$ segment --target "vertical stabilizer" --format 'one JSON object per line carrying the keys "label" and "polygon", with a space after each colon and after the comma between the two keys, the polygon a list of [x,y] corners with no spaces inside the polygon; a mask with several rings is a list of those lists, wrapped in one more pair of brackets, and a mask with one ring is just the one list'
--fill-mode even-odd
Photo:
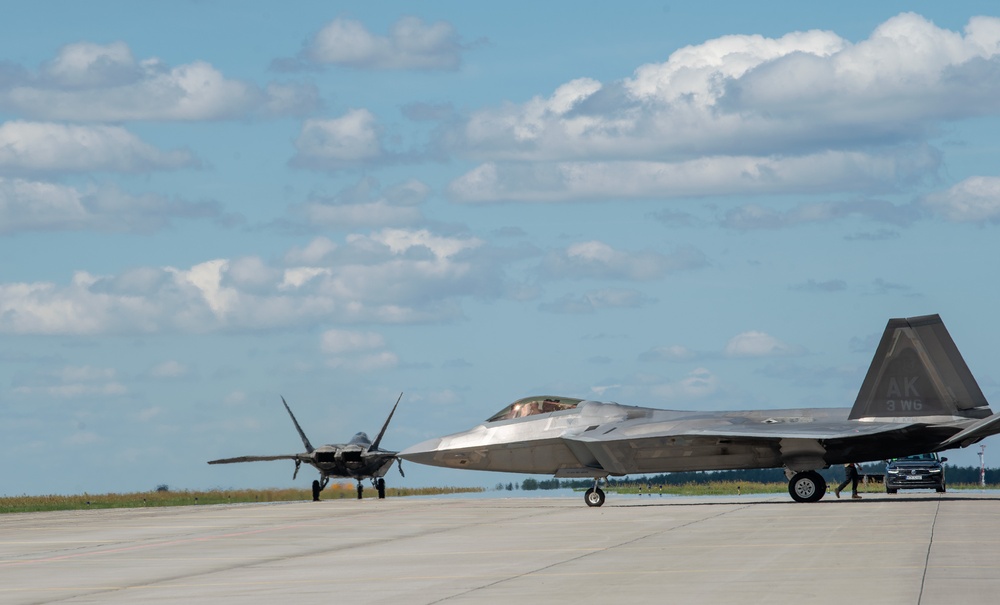
{"label": "vertical stabilizer", "polygon": [[850,419],[864,419],[907,418],[931,416],[958,416],[968,418],[983,418],[992,414],[985,397],[938,315],[909,318],[890,319],[883,335],[850,415]]}
{"label": "vertical stabilizer", "polygon": [[287,403],[282,396],[281,398],[283,403],[291,418],[296,429],[299,434],[306,449],[307,453],[311,453],[315,450],[304,433]]}
{"label": "vertical stabilizer", "polygon": [[378,449],[381,441],[384,435],[401,398],[403,393],[401,393],[396,402],[385,422],[381,430],[375,440],[371,445],[371,449]]}

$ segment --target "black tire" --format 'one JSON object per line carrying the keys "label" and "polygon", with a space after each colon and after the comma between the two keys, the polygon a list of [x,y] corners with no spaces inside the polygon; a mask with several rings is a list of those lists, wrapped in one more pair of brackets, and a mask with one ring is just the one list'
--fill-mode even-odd
{"label": "black tire", "polygon": [[320,484],[318,480],[314,480],[312,483],[312,493],[313,501],[320,501],[319,495],[321,490]]}
{"label": "black tire", "polygon": [[788,487],[789,493],[793,499],[798,502],[817,502],[825,495],[827,487],[825,479],[818,473],[814,471],[797,472],[789,482]]}
{"label": "black tire", "polygon": [[939,493],[945,493],[946,491],[946,486],[943,482],[939,487],[936,488],[936,492]]}
{"label": "black tire", "polygon": [[363,497],[363,485],[359,482],[357,486],[357,499],[361,500]]}
{"label": "black tire", "polygon": [[599,488],[590,488],[585,493],[585,501],[589,507],[599,507],[603,505],[605,501],[605,493]]}
{"label": "black tire", "polygon": [[379,499],[385,499],[385,482],[383,478],[378,478],[376,482],[376,486],[378,494]]}

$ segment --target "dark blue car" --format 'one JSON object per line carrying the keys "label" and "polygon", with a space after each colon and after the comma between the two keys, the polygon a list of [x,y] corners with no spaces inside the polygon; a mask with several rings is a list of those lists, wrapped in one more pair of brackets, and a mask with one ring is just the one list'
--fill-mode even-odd
{"label": "dark blue car", "polygon": [[895,493],[900,489],[934,489],[939,493],[944,493],[946,489],[945,473],[943,464],[948,458],[939,458],[938,453],[926,453],[890,460],[886,466],[884,482],[887,493]]}

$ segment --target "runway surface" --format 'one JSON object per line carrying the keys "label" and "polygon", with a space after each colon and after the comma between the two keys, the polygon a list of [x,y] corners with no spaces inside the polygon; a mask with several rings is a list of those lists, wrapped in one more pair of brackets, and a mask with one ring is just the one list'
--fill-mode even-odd
{"label": "runway surface", "polygon": [[587,508],[580,498],[443,499],[408,498],[18,514],[0,515],[0,603],[396,603],[649,603],[844,603],[913,604],[996,603],[1000,596],[1000,498],[988,493],[868,495],[861,501],[828,498],[816,504],[795,504],[787,497],[665,498],[609,495],[604,508]]}

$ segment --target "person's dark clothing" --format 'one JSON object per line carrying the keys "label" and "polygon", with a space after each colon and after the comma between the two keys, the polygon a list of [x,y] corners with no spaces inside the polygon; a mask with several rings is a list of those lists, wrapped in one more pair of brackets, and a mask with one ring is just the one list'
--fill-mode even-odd
{"label": "person's dark clothing", "polygon": [[859,474],[856,466],[853,462],[845,465],[845,479],[836,489],[835,493],[839,498],[839,494],[850,482],[852,485],[852,497],[858,497],[858,493],[857,489],[859,480]]}

